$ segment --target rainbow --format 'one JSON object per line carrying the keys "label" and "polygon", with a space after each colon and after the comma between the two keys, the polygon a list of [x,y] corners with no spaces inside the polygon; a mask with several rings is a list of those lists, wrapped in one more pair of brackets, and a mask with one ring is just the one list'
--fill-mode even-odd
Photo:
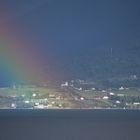
{"label": "rainbow", "polygon": [[29,83],[31,82],[36,83],[46,80],[47,74],[42,72],[42,64],[41,66],[42,60],[42,54],[39,48],[35,47],[33,47],[33,43],[30,42],[25,40],[21,37],[21,39],[19,33],[13,28],[9,28],[8,26],[0,25],[0,67],[1,68],[5,67],[5,71],[8,71],[12,77],[13,82],[17,80],[19,81],[23,81]]}

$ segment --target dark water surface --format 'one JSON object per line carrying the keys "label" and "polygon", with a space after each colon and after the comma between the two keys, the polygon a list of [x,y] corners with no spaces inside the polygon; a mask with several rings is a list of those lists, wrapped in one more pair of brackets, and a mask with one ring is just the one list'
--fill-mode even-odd
{"label": "dark water surface", "polygon": [[140,140],[140,110],[0,110],[0,140]]}

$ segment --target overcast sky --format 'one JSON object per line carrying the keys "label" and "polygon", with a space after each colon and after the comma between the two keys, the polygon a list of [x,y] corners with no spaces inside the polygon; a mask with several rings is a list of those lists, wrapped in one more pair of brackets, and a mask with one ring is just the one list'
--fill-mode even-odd
{"label": "overcast sky", "polygon": [[[23,30],[27,29],[25,33],[29,32],[37,38],[42,44],[42,46],[49,43],[45,41],[48,41],[53,44],[54,47],[62,46],[63,47],[82,46],[96,46],[112,39],[113,42],[117,41],[116,42],[124,40],[130,41],[137,40],[138,42],[140,27],[140,17],[139,19],[140,11],[139,7],[140,3],[138,0],[106,0],[108,1],[100,0],[40,0],[2,0],[0,6],[1,6],[1,10],[0,14],[1,18],[1,22],[14,26],[17,30]],[[20,32],[22,35],[22,31]]]}

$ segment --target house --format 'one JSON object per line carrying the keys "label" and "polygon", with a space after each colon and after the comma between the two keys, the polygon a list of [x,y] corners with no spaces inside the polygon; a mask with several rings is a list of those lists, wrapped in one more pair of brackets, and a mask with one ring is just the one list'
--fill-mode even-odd
{"label": "house", "polygon": [[41,109],[48,108],[42,104],[38,104],[40,105],[38,105],[33,107],[37,109]]}
{"label": "house", "polygon": [[110,92],[109,95],[114,96],[115,94],[116,93]]}
{"label": "house", "polygon": [[54,98],[56,96],[53,94],[49,94],[50,99],[51,98]]}
{"label": "house", "polygon": [[103,96],[102,100],[103,99],[105,99],[106,100],[110,98],[107,96]]}
{"label": "house", "polygon": [[24,99],[25,95],[24,94],[21,95]]}
{"label": "house", "polygon": [[138,102],[134,102],[133,105],[140,105],[140,103]]}
{"label": "house", "polygon": [[116,104],[120,104],[121,102],[117,100],[116,103]]}
{"label": "house", "polygon": [[40,104],[37,102],[35,102],[35,105],[38,106]]}
{"label": "house", "polygon": [[16,108],[16,104],[14,103],[12,103],[11,106],[11,108]]}
{"label": "house", "polygon": [[63,84],[61,84],[61,87],[67,87],[69,85],[67,81]]}
{"label": "house", "polygon": [[25,99],[25,103],[28,104],[31,102],[27,100],[26,101]]}
{"label": "house", "polygon": [[37,96],[35,92],[34,94],[33,92],[32,97],[36,97]]}
{"label": "house", "polygon": [[103,90],[100,92],[104,93],[107,91]]}
{"label": "house", "polygon": [[84,100],[84,97],[81,97],[80,100]]}
{"label": "house", "polygon": [[124,90],[125,89],[122,85],[119,89],[120,90]]}
{"label": "house", "polygon": [[80,91],[82,91],[82,87],[81,87],[77,89]]}
{"label": "house", "polygon": [[91,89],[91,90],[95,91],[96,90],[93,86]]}

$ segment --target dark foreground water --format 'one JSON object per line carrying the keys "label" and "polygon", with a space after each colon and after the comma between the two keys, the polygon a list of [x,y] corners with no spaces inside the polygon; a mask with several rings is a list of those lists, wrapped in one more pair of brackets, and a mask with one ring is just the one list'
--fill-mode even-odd
{"label": "dark foreground water", "polygon": [[0,110],[0,140],[140,140],[140,111],[136,110]]}

